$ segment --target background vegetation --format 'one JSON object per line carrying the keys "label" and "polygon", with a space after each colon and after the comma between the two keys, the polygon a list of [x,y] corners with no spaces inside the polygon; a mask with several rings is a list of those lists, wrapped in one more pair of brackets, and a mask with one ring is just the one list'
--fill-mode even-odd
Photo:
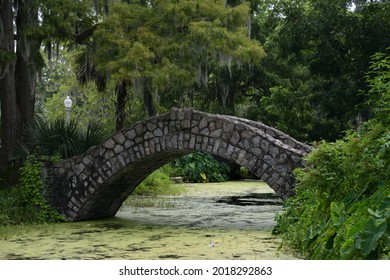
{"label": "background vegetation", "polygon": [[[36,186],[33,192],[43,194],[38,183],[31,179],[35,164],[25,159],[56,155],[65,158],[84,151],[111,133],[135,122],[167,111],[172,107],[189,107],[213,113],[230,114],[262,122],[280,129],[301,141],[316,143],[314,152],[309,156],[307,169],[297,171],[297,196],[288,202],[286,212],[279,219],[279,230],[289,243],[309,258],[388,258],[389,132],[389,85],[390,1],[342,0],[202,0],[156,1],[152,0],[78,1],[9,0],[1,2],[0,23],[0,100],[1,107],[0,152],[0,224],[40,220],[33,197],[29,197],[30,209],[20,208],[20,200],[26,202],[22,184]],[[167,178],[173,174],[183,176],[187,180],[204,182],[227,180],[228,167],[208,154],[196,153],[172,162],[173,171],[161,170],[153,174],[138,190],[153,194],[169,182]],[[72,99],[71,124],[65,125],[63,101],[68,94]]]}

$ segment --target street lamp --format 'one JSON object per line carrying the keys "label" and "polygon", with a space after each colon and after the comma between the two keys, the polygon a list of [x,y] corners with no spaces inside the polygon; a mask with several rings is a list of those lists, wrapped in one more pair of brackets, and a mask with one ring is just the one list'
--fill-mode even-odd
{"label": "street lamp", "polygon": [[70,110],[72,105],[72,101],[68,95],[64,101],[64,103],[66,110],[66,124],[69,125],[70,121]]}

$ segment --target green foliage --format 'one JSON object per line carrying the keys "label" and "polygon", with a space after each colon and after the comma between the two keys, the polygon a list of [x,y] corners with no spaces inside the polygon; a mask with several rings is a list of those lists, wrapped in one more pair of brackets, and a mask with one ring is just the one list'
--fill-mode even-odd
{"label": "green foliage", "polygon": [[[240,68],[244,65],[256,65],[265,54],[258,41],[248,37],[249,31],[250,10],[249,6],[245,1],[233,7],[226,5],[224,1],[202,1],[184,0],[182,1],[159,1],[150,5],[144,2],[117,2],[112,5],[110,13],[99,26],[94,37],[96,41],[96,50],[93,60],[97,70],[107,74],[116,81],[125,81],[133,86],[135,98],[145,98],[144,94],[148,92],[155,103],[166,95],[169,103],[163,105],[169,107],[174,103],[182,103],[185,95],[193,101],[194,97],[193,92],[198,90],[202,85],[207,85],[210,78],[219,74],[218,69],[227,69],[227,73],[232,74],[232,67]],[[205,95],[201,94],[200,99],[204,99]]]}
{"label": "green foliage", "polygon": [[14,188],[2,190],[0,193],[0,208],[1,212],[0,217],[0,225],[4,226],[14,224],[39,222],[40,223],[44,223],[64,221],[64,218],[54,209],[49,205],[45,197],[45,191],[43,183],[41,179],[42,166],[42,162],[59,162],[59,157],[40,157],[42,158],[29,157],[21,168],[20,171],[20,182],[18,186]]}
{"label": "green foliage", "polygon": [[390,151],[389,138],[390,132],[387,123],[389,117],[388,112],[382,102],[377,100],[377,94],[383,94],[385,102],[390,85],[383,86],[382,81],[388,74],[390,68],[376,67],[384,64],[388,66],[390,60],[382,59],[373,64],[372,68],[377,70],[369,80],[370,86],[369,96],[375,105],[374,110],[377,114],[375,118],[363,126],[359,132],[348,132],[345,139],[330,143],[322,142],[315,148],[307,158],[307,168],[295,170],[295,174],[297,178],[296,195],[287,201],[285,207],[285,212],[279,216],[277,229],[282,235],[284,242],[297,249],[308,258],[317,259],[390,259]]}
{"label": "green foliage", "polygon": [[12,188],[10,189],[4,189],[0,190],[0,212],[1,210],[0,219],[0,226],[5,226],[13,224],[18,224],[28,219],[28,214],[24,211],[24,207],[21,207],[20,203],[21,195],[19,189]]}
{"label": "green foliage", "polygon": [[178,175],[183,177],[187,180],[191,182],[221,182],[226,181],[229,179],[228,175],[230,171],[229,167],[226,163],[216,160],[211,154],[203,152],[195,152],[197,153],[190,154],[176,160],[171,163]]}
{"label": "green foliage", "polygon": [[97,124],[93,123],[88,125],[85,131],[81,130],[77,121],[71,121],[67,125],[64,119],[59,119],[52,121],[48,121],[43,118],[38,118],[34,123],[27,128],[25,144],[21,147],[21,152],[28,154],[34,153],[48,156],[58,154],[64,159],[82,153],[92,146],[100,144],[108,135],[106,131]]}
{"label": "green foliage", "polygon": [[63,217],[54,209],[49,205],[45,197],[45,191],[44,185],[42,181],[41,175],[42,169],[42,161],[58,162],[60,159],[56,157],[49,158],[45,157],[38,159],[31,157],[27,160],[26,160],[20,171],[21,178],[20,179],[20,190],[22,195],[20,203],[26,206],[27,211],[33,214],[34,220],[41,222],[53,222],[64,221],[64,217]]}
{"label": "green foliage", "polygon": [[373,63],[370,67],[367,77],[367,80],[370,87],[368,94],[368,103],[373,110],[373,112],[375,115],[375,120],[380,122],[384,125],[390,125],[390,118],[389,120],[390,112],[390,85],[390,47],[387,50],[387,55],[384,53],[378,53],[373,56]]}
{"label": "green foliage", "polygon": [[165,168],[160,168],[162,169],[157,170],[152,173],[134,190],[133,194],[138,195],[154,196],[163,195],[178,195],[184,191],[183,187],[173,184],[168,175]]}
{"label": "green foliage", "polygon": [[377,138],[379,132],[371,129],[362,137],[357,137],[357,133],[349,133],[345,140],[334,143],[322,143],[311,153],[307,159],[308,168],[296,171],[297,180],[296,195],[286,203],[286,211],[278,219],[278,230],[282,232],[283,239],[309,258],[320,259],[352,259],[383,258],[390,253],[389,241],[390,219],[390,179],[388,173],[390,166],[390,156],[385,158],[379,154],[383,142]]}
{"label": "green foliage", "polygon": [[[297,1],[285,0],[280,1],[264,0],[257,11],[252,24],[254,37],[260,40],[267,54],[261,65],[255,67],[256,75],[252,77],[249,84],[251,91],[247,96],[248,105],[240,112],[241,116],[258,120],[281,129],[300,140],[309,141],[318,141],[322,139],[333,141],[343,136],[346,130],[355,129],[364,121],[370,117],[367,96],[359,93],[368,89],[365,80],[371,58],[376,52],[383,52],[390,45],[389,34],[390,1],[308,0]],[[351,11],[351,3],[356,4],[356,9]]]}

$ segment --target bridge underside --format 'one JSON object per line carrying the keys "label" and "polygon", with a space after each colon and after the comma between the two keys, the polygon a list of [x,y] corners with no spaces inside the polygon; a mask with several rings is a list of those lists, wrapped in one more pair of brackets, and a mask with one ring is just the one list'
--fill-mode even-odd
{"label": "bridge underside", "polygon": [[244,167],[260,179],[266,182],[283,199],[293,194],[294,180],[292,172],[295,168],[303,166],[304,162],[302,157],[310,151],[310,147],[273,128],[260,123],[229,116],[215,115],[188,109],[172,109],[169,113],[138,123],[117,133],[100,145],[92,148],[83,154],[77,156],[58,164],[53,167],[50,188],[51,195],[50,200],[51,204],[67,217],[71,221],[85,220],[102,217],[114,216],[123,202],[142,181],[151,173],[172,160],[197,151],[208,152]]}

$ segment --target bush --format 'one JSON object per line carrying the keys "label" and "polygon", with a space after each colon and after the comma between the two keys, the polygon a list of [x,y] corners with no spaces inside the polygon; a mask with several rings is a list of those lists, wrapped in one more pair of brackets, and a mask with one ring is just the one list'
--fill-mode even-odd
{"label": "bush", "polygon": [[182,186],[174,185],[167,174],[166,174],[164,169],[159,169],[150,174],[134,191],[133,194],[138,195],[156,196],[161,195],[177,195],[181,194],[184,190]]}
{"label": "bush", "polygon": [[196,183],[203,182],[220,182],[227,181],[229,177],[230,168],[226,163],[216,160],[211,154],[203,152],[195,152],[197,153],[190,154],[176,160],[171,163],[178,176],[181,176],[185,178],[185,180]]}

